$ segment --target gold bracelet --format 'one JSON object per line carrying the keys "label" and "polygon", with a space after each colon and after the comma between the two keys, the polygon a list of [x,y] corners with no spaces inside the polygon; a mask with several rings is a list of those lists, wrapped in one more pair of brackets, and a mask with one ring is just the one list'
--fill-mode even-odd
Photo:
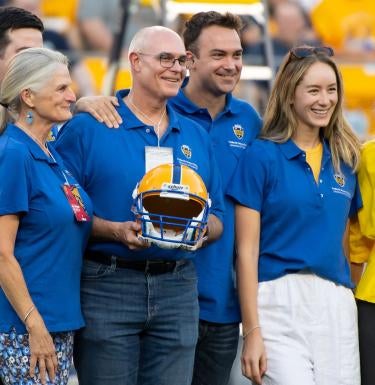
{"label": "gold bracelet", "polygon": [[255,326],[249,330],[247,332],[243,333],[243,339],[247,339],[245,338],[249,335],[255,330],[259,328],[262,328],[260,327],[262,326],[259,325]]}
{"label": "gold bracelet", "polygon": [[35,310],[35,306],[33,306],[35,305],[31,306],[29,310],[26,313],[23,319],[23,323],[25,324],[27,320],[31,313]]}

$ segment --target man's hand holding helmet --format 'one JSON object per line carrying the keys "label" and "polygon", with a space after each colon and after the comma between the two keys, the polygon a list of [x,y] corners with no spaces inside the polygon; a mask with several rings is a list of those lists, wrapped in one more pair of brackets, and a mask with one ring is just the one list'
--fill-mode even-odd
{"label": "man's hand holding helmet", "polygon": [[162,164],[147,172],[137,185],[133,193],[134,203],[133,211],[136,219],[140,225],[140,238],[148,241],[162,248],[170,249],[177,248],[193,251],[201,247],[205,239],[210,203],[206,187],[200,176],[192,169],[184,165]]}
{"label": "man's hand holding helmet", "polygon": [[141,230],[141,225],[137,222],[128,221],[126,222],[122,222],[118,224],[118,233],[117,237],[119,241],[127,245],[130,250],[136,250],[145,248],[150,247],[150,243],[146,240],[140,238],[138,235]]}

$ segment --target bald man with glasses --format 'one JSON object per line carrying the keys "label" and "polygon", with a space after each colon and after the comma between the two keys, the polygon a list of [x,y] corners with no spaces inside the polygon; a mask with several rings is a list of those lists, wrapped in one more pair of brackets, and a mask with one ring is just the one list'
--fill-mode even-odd
{"label": "bald man with glasses", "polygon": [[[153,26],[140,30],[133,38],[129,48],[129,55],[133,84],[131,90],[122,90],[117,93],[119,104],[118,110],[123,122],[118,130],[109,130],[86,113],[76,115],[62,130],[56,144],[67,166],[82,184],[92,199],[94,207],[93,239],[86,251],[82,276],[81,298],[86,327],[76,336],[74,357],[80,385],[191,385],[195,347],[198,335],[198,321],[199,313],[196,272],[193,262],[196,253],[177,248],[167,250],[146,244],[136,235],[142,227],[135,220],[131,211],[133,189],[153,164],[172,163],[191,167],[203,178],[212,202],[208,222],[207,243],[217,239],[222,231],[223,200],[221,182],[209,136],[199,125],[177,113],[166,102],[177,94],[190,64],[181,37],[166,27]],[[148,269],[150,260],[158,262],[158,269],[154,272]]]}

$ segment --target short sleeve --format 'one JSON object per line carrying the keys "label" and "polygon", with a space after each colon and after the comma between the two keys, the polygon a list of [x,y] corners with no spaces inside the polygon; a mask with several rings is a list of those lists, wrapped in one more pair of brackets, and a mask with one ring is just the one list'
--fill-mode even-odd
{"label": "short sleeve", "polygon": [[51,143],[52,144],[63,160],[66,167],[73,175],[78,182],[83,187],[85,187],[85,161],[83,141],[87,138],[85,138],[86,133],[92,131],[88,124],[89,120],[88,117],[81,114],[74,117],[62,127],[56,141]]}
{"label": "short sleeve", "polygon": [[358,220],[356,218],[355,220],[351,220],[350,225],[349,238],[350,258],[351,262],[358,263],[363,263],[367,262],[369,256],[374,245],[374,241],[364,236],[361,232]]}
{"label": "short sleeve", "polygon": [[363,203],[363,207],[358,212],[358,217],[360,229],[364,236],[371,239],[375,239],[375,142],[369,142],[364,145],[362,153],[361,165],[358,174],[358,181]]}
{"label": "short sleeve", "polygon": [[28,154],[21,144],[15,143],[12,139],[5,137],[1,139],[7,141],[0,153],[0,215],[15,214],[24,213],[28,212],[29,208],[30,184],[29,180],[31,172],[29,163]]}
{"label": "short sleeve", "polygon": [[228,186],[226,193],[239,204],[260,212],[262,208],[267,181],[269,173],[268,170],[269,166],[269,162],[266,157],[266,152],[259,140],[257,140],[248,147],[240,159],[236,170]]}
{"label": "short sleeve", "polygon": [[351,204],[349,215],[350,218],[357,214],[357,213],[362,207],[362,198],[358,182],[357,175],[356,177],[356,181],[354,194],[352,199]]}

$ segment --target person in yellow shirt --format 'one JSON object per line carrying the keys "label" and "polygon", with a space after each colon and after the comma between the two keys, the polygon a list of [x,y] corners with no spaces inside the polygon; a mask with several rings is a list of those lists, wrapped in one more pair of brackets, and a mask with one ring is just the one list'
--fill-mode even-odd
{"label": "person in yellow shirt", "polygon": [[355,294],[357,300],[360,356],[361,368],[361,385],[371,385],[375,384],[375,367],[373,364],[373,353],[375,349],[375,330],[373,324],[375,317],[375,186],[375,141],[370,141],[363,146],[361,163],[358,174],[358,178],[362,196],[363,204],[362,209],[358,211],[358,217],[351,223],[350,230],[350,257],[352,264],[352,275],[353,281],[357,283]]}

